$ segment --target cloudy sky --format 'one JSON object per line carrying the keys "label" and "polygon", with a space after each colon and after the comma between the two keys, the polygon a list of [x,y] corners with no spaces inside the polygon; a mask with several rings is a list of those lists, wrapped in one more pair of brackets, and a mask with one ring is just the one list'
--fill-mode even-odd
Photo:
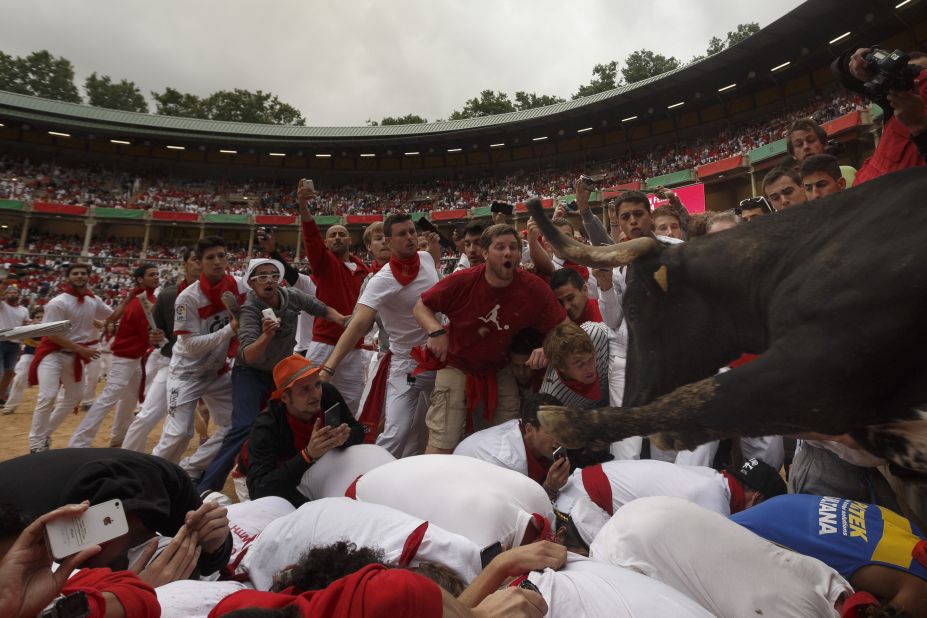
{"label": "cloudy sky", "polygon": [[145,0],[0,0],[0,51],[21,56],[42,48],[73,61],[79,85],[91,72],[132,80],[146,93],[170,86],[202,96],[221,89],[240,88],[269,91],[301,110],[311,125],[362,125],[365,120],[416,113],[430,120],[444,118],[483,89],[558,95],[568,99],[580,84],[590,81],[592,65],[622,58],[641,47],[685,60],[704,51],[711,36],[723,36],[742,22],[757,21],[763,27],[801,3],[797,0],[760,1],[756,0],[455,0]]}

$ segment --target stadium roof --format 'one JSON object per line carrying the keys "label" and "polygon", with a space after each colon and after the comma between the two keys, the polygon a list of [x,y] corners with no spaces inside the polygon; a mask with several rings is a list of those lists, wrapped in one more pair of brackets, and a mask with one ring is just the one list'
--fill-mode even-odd
{"label": "stadium roof", "polygon": [[[142,114],[61,102],[0,91],[0,119],[10,119],[103,135],[123,135],[162,140],[189,140],[196,143],[259,144],[280,147],[380,147],[476,140],[501,135],[523,136],[524,142],[573,133],[587,127],[620,126],[625,117],[653,120],[668,116],[677,103],[685,104],[680,113],[719,103],[722,87],[736,84],[722,96],[742,96],[786,82],[789,78],[825,67],[840,50],[892,37],[927,19],[927,0],[868,0],[809,0],[738,45],[695,63],[649,79],[584,98],[535,109],[487,117],[413,125],[345,127],[311,127],[237,123]],[[846,32],[851,33],[835,47],[828,41]]]}

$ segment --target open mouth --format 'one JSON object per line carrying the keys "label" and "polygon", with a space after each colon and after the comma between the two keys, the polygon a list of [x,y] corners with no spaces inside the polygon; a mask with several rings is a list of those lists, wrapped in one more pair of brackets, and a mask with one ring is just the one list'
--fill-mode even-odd
{"label": "open mouth", "polygon": [[504,261],[502,265],[505,269],[510,269],[514,266],[513,265],[512,261],[506,260],[508,261]]}

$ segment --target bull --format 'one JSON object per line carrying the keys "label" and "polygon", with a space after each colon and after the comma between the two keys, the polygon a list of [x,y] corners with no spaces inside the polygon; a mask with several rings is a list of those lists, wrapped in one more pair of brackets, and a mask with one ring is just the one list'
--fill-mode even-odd
{"label": "bull", "polygon": [[[849,433],[864,449],[911,470],[927,473],[927,321],[921,313],[927,306],[927,211],[922,200],[927,193],[927,168],[915,168],[886,176],[821,200],[757,219],[733,229],[672,246],[649,236],[609,246],[589,247],[563,235],[544,214],[539,200],[530,200],[528,209],[550,243],[568,259],[595,268],[627,267],[624,312],[630,334],[623,407],[591,409],[541,407],[540,423],[567,447],[599,446],[628,437],[651,435],[660,448],[689,449],[708,441],[726,438],[814,432],[831,435]],[[716,372],[746,352],[760,356],[721,375]]]}

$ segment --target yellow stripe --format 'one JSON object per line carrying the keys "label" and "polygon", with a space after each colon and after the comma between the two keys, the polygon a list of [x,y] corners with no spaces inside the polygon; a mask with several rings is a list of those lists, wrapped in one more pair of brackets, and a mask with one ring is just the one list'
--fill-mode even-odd
{"label": "yellow stripe", "polygon": [[909,520],[883,507],[878,507],[882,513],[883,521],[883,533],[872,555],[872,560],[898,566],[905,569],[909,569],[913,560],[912,551],[920,539],[913,535]]}

